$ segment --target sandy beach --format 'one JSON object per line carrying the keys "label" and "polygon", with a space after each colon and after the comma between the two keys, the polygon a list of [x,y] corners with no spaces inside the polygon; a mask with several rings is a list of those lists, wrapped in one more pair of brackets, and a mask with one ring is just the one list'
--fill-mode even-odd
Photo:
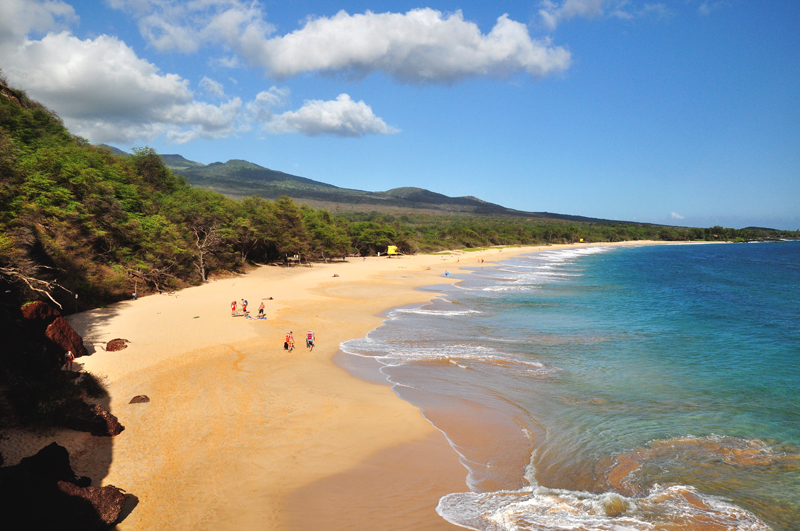
{"label": "sandy beach", "polygon": [[[103,379],[111,396],[103,402],[127,429],[112,439],[65,431],[0,441],[0,449],[10,465],[54,440],[68,448],[75,473],[91,477],[95,485],[116,485],[132,496],[119,530],[195,529],[458,529],[437,516],[436,503],[446,493],[466,491],[466,472],[443,435],[425,420],[418,409],[397,397],[389,386],[357,378],[332,362],[342,341],[363,336],[381,323],[380,314],[389,308],[431,300],[432,294],[415,288],[456,281],[443,274],[522,254],[567,246],[496,249],[452,255],[423,255],[393,258],[351,258],[344,262],[287,268],[266,265],[243,275],[215,279],[205,285],[168,294],[154,295],[71,316],[69,320],[94,355],[78,359],[75,365]],[[231,317],[230,302],[247,299],[252,317],[263,300],[268,318],[261,320]],[[106,353],[104,345],[115,337],[130,340],[127,350]],[[303,344],[306,330],[316,333],[317,345],[310,353]],[[297,348],[291,353],[283,350],[284,335],[292,330]],[[135,395],[148,395],[150,403],[128,404]],[[641,245],[647,242],[627,242],[621,245]]]}

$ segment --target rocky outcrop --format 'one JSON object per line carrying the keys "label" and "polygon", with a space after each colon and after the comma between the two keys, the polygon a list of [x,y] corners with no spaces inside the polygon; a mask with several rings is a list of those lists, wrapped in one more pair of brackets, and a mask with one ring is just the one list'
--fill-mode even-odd
{"label": "rocky outcrop", "polygon": [[118,351],[127,348],[127,343],[130,342],[126,339],[122,339],[118,338],[112,340],[107,343],[106,350],[109,351]]}
{"label": "rocky outcrop", "polygon": [[38,301],[24,305],[17,310],[9,313],[10,320],[5,321],[0,317],[0,335],[4,341],[5,353],[0,348],[0,359],[4,367],[22,371],[35,375],[41,375],[56,370],[64,364],[64,349],[46,336],[46,330],[57,319],[61,319],[60,313],[50,305],[42,301]]}
{"label": "rocky outcrop", "polygon": [[37,301],[21,307],[22,316],[25,320],[34,321],[41,321],[45,322],[45,326],[50,323],[56,318],[61,316],[60,312],[45,302]]}
{"label": "rocky outcrop", "polygon": [[47,328],[44,335],[52,342],[66,352],[68,350],[72,351],[76,358],[89,355],[88,351],[84,345],[82,337],[76,333],[63,317],[57,317]]}
{"label": "rocky outcrop", "polygon": [[56,529],[60,531],[82,530],[91,531],[107,530],[119,520],[126,500],[122,490],[114,486],[92,487],[90,478],[77,477],[71,467],[67,450],[53,442],[34,456],[24,458],[18,465],[0,468],[0,512],[3,529],[14,530],[18,529],[35,530]]}
{"label": "rocky outcrop", "polygon": [[133,397],[129,403],[130,404],[147,403],[151,402],[148,396],[144,395],[138,395],[134,397]]}
{"label": "rocky outcrop", "polygon": [[88,432],[96,436],[115,436],[122,432],[125,428],[121,425],[116,417],[100,405],[94,404],[88,404],[82,401],[76,401],[71,404],[64,421],[64,426],[71,429],[78,431]]}
{"label": "rocky outcrop", "polygon": [[[119,517],[125,502],[125,496],[122,490],[113,486],[99,487],[80,487],[68,482],[58,481],[58,489],[62,492],[76,499],[84,500],[88,502],[102,527],[109,527],[115,524]],[[87,519],[94,515],[86,513]]]}

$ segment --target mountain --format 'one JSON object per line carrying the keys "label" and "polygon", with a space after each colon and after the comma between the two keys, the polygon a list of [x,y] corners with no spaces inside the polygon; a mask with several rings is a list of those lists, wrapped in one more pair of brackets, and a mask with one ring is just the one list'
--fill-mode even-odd
{"label": "mountain", "polygon": [[462,214],[504,216],[592,222],[607,222],[608,220],[543,212],[527,212],[514,210],[470,196],[452,197],[415,187],[403,187],[381,192],[370,192],[340,187],[270,169],[242,160],[230,160],[224,163],[218,162],[207,165],[187,160],[179,154],[161,155],[167,166],[174,172],[185,177],[190,184],[215,191],[234,198],[241,198],[253,195],[273,200],[281,196],[287,196],[300,203],[337,212],[352,211],[394,213]]}

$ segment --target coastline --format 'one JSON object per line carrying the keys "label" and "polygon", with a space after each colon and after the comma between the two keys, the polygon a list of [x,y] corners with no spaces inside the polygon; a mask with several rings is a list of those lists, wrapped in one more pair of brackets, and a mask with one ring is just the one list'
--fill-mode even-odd
{"label": "coastline", "polygon": [[[69,320],[95,355],[78,359],[76,364],[105,379],[110,393],[109,407],[127,429],[112,440],[61,433],[54,437],[71,452],[74,471],[92,478],[94,485],[116,484],[139,500],[118,528],[123,531],[148,528],[237,529],[259,526],[271,529],[316,529],[323,519],[326,528],[457,529],[434,513],[441,495],[466,490],[465,470],[442,434],[427,422],[416,407],[398,398],[388,386],[360,380],[332,363],[342,341],[363,336],[382,322],[379,313],[393,307],[429,301],[432,295],[415,288],[458,281],[441,275],[447,270],[476,265],[477,259],[498,260],[542,250],[592,246],[661,244],[661,242],[630,242],[506,248],[446,256],[424,255],[387,259],[368,258],[289,269],[265,266],[245,275],[219,280],[172,294],[156,295],[73,316]],[[252,314],[264,300],[269,320],[260,321],[231,318],[228,304],[243,297],[249,299]],[[127,350],[106,353],[101,346],[115,337],[131,340]],[[309,327],[316,332],[318,345],[313,352],[306,351],[301,337]],[[290,354],[282,350],[283,334],[292,329],[299,348]],[[139,393],[150,396],[150,404],[127,404]],[[11,465],[15,456],[4,453]]]}

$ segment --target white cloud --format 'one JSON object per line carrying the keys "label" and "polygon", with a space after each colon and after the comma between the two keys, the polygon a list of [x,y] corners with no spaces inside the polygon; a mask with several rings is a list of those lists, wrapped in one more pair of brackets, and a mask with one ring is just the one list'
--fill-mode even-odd
{"label": "white cloud", "polygon": [[245,2],[238,0],[106,0],[111,7],[125,11],[137,18],[140,31],[148,43],[160,51],[176,51],[186,53],[193,53],[208,43],[236,41],[246,36],[259,35],[263,38],[274,32],[275,27],[265,21],[265,16],[258,2]]}
{"label": "white cloud", "polygon": [[603,14],[603,5],[607,0],[565,0],[559,5],[551,0],[544,0],[541,4],[542,7],[539,12],[545,25],[554,30],[560,22],[578,16],[586,18],[593,18]]}
{"label": "white cloud", "polygon": [[72,132],[96,142],[128,142],[151,139],[162,134],[178,139],[205,137],[213,138],[230,134],[235,128],[241,102],[237,97],[219,106],[196,101],[187,81],[175,74],[162,74],[156,66],[139,57],[124,43],[113,37],[101,36],[94,39],[81,40],[66,32],[47,35],[40,40],[27,40],[19,46],[2,46],[0,50],[5,56],[4,67],[9,81],[23,88],[33,97],[58,113]]}
{"label": "white cloud", "polygon": [[[215,104],[198,100],[187,81],[177,74],[163,73],[157,66],[137,56],[134,50],[116,37],[105,35],[83,40],[64,30],[65,25],[76,20],[73,8],[59,0],[3,0],[0,4],[0,55],[4,74],[12,84],[24,89],[32,97],[58,113],[72,132],[95,142],[114,142],[127,144],[151,140],[161,135],[179,144],[199,138],[221,138],[249,129],[255,121],[270,133],[294,132],[312,136],[325,134],[354,137],[399,132],[376,116],[366,103],[353,101],[346,93],[331,101],[309,100],[298,110],[275,115],[275,110],[288,106],[289,89],[274,87],[263,91],[245,105],[239,97]],[[214,40],[239,43],[241,51],[252,51],[246,43],[256,43],[260,54],[271,27],[263,19],[257,3],[243,4],[235,0],[196,0],[190,3],[167,0],[108,0],[110,5],[137,13],[144,33],[158,48],[189,51]],[[433,20],[453,24],[476,35],[479,42],[494,39],[496,45],[530,42],[525,29],[503,17],[490,36],[482,37],[475,27],[457,17],[444,20],[438,14]],[[198,85],[203,92],[216,98],[225,98],[223,84],[204,76]],[[343,63],[314,68],[320,70],[353,68],[352,58]],[[236,65],[237,55],[227,59],[229,65]],[[33,31],[45,35],[39,39],[31,37]],[[172,22],[191,21],[187,26]],[[509,54],[522,52],[513,48]],[[463,72],[463,66],[453,70]]]}
{"label": "white cloud", "polygon": [[225,96],[224,88],[222,84],[214,80],[204,76],[199,83],[200,88],[202,88],[206,93],[217,96],[221,97]]}
{"label": "white cloud", "polygon": [[450,83],[469,77],[504,77],[519,72],[526,72],[535,78],[564,71],[570,65],[570,53],[564,48],[551,46],[550,41],[532,41],[525,25],[511,20],[507,15],[501,16],[489,34],[482,34],[476,24],[464,20],[461,11],[445,16],[441,12],[425,8],[410,11],[404,15],[395,13],[350,15],[343,11],[330,18],[322,17],[308,20],[302,28],[287,35],[266,40],[257,36],[245,36],[237,42],[231,43],[250,64],[257,65],[276,77],[285,78],[308,72],[344,73],[361,76],[380,71],[403,82],[418,83]]}
{"label": "white cloud", "polygon": [[609,17],[627,20],[648,15],[655,15],[659,17],[667,16],[671,13],[664,3],[646,3],[640,7],[632,6],[629,0],[564,0],[559,3],[552,0],[541,0],[539,13],[543,25],[552,31],[563,22],[576,17],[591,19],[599,17]]}
{"label": "white cloud", "polygon": [[261,91],[253,101],[247,104],[246,109],[250,119],[263,123],[267,122],[272,118],[273,112],[273,108],[285,106],[290,93],[288,88],[280,88],[272,86],[268,91]]}
{"label": "white cloud", "polygon": [[341,94],[334,100],[328,101],[314,100],[306,101],[298,111],[288,111],[280,115],[274,116],[264,124],[266,130],[273,133],[281,133],[294,132],[310,136],[315,136],[324,134],[348,137],[356,137],[371,134],[390,134],[400,132],[389,126],[381,119],[374,114],[371,108],[362,101],[355,102],[346,94]]}
{"label": "white cloud", "polygon": [[[207,44],[223,44],[235,52],[242,62],[261,69],[277,78],[287,78],[308,72],[339,73],[362,76],[379,71],[403,82],[418,83],[450,83],[470,77],[504,77],[520,72],[526,72],[535,78],[558,73],[569,67],[571,56],[565,48],[552,45],[549,40],[534,40],[529,36],[526,26],[503,15],[488,34],[483,34],[475,23],[466,21],[460,11],[447,15],[429,8],[417,9],[404,13],[367,13],[352,15],[342,11],[331,17],[308,18],[300,29],[286,35],[272,37],[276,27],[267,22],[258,2],[244,4],[236,0],[202,0],[191,2],[172,0],[111,0],[111,5],[131,13],[138,18],[141,33],[150,44],[161,51],[192,52]],[[237,65],[234,58],[217,59],[219,64]]]}
{"label": "white cloud", "polygon": [[0,46],[11,44],[18,44],[24,41],[26,36],[32,32],[45,33],[49,31],[64,29],[67,24],[74,22],[78,19],[72,6],[58,0],[45,1],[33,0],[1,0],[0,5]]}
{"label": "white cloud", "polygon": [[681,220],[685,217],[675,212],[671,212],[670,214],[670,218],[673,219]]}
{"label": "white cloud", "polygon": [[[12,83],[23,88],[33,97],[58,113],[72,132],[95,142],[130,143],[149,140],[162,135],[172,142],[183,143],[199,138],[222,138],[248,128],[253,121],[261,123],[266,131],[276,133],[295,132],[312,136],[326,134],[354,137],[398,132],[374,114],[371,108],[362,101],[356,102],[344,93],[333,101],[308,101],[300,109],[275,115],[273,110],[287,105],[289,89],[274,87],[260,93],[246,105],[237,97],[217,105],[196,100],[187,80],[175,74],[162,74],[156,66],[136,56],[133,50],[120,40],[107,36],[81,40],[66,32],[48,35],[37,41],[26,40],[21,46],[7,46],[0,48],[6,55],[6,74]],[[223,85],[205,76],[200,83],[201,88],[216,96],[224,96]]]}

